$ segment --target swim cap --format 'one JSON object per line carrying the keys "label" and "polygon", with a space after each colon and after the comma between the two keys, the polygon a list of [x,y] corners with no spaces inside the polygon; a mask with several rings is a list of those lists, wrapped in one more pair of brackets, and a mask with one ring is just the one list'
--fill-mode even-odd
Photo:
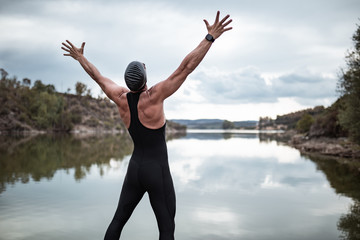
{"label": "swim cap", "polygon": [[143,63],[136,61],[132,61],[128,66],[125,71],[125,72],[124,76],[127,87],[132,91],[138,91],[144,88],[146,84],[147,80],[146,71],[144,67]]}

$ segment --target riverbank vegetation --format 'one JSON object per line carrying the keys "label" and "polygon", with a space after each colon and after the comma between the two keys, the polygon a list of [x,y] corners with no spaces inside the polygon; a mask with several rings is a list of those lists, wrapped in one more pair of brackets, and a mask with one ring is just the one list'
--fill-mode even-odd
{"label": "riverbank vegetation", "polygon": [[[4,69],[0,69],[1,76],[0,83],[0,133],[3,132],[114,132],[121,133],[126,132],[126,128],[120,118],[118,111],[117,106],[105,97],[92,98],[90,89],[84,84],[78,81],[75,85],[76,94],[64,93],[57,92],[54,85],[44,83],[40,80],[36,80],[33,85],[31,80],[25,77],[21,82],[15,77],[10,77]],[[176,123],[168,122],[167,127],[170,133],[179,132],[184,132],[186,128]]]}
{"label": "riverbank vegetation", "polygon": [[339,81],[339,89],[341,93],[344,100],[344,107],[340,110],[339,117],[339,121],[342,126],[349,132],[349,135],[355,142],[360,143],[360,113],[359,109],[360,103],[360,24],[354,34],[352,38],[354,45],[353,49],[349,50],[346,58],[347,68],[342,71],[342,75]]}
{"label": "riverbank vegetation", "polygon": [[0,194],[5,190],[7,185],[12,185],[19,181],[26,183],[32,180],[39,181],[43,178],[52,179],[56,172],[61,169],[67,171],[74,169],[74,178],[78,181],[84,178],[91,170],[91,166],[96,165],[99,167],[101,176],[110,166],[111,160],[120,162],[126,156],[130,154],[133,148],[133,144],[130,137],[126,134],[117,135],[107,134],[84,136],[80,134],[73,135],[69,134],[40,134],[42,135],[14,136],[0,136]]}
{"label": "riverbank vegetation", "polygon": [[[110,130],[115,129],[120,131],[124,129],[116,111],[116,107],[108,99],[93,99],[89,94],[83,95],[83,91],[77,91],[77,94],[60,93],[56,91],[54,85],[49,84],[45,84],[40,80],[36,80],[31,87],[31,79],[26,78],[19,82],[16,77],[8,77],[8,73],[4,69],[0,69],[1,73],[0,86],[0,131],[45,131],[68,132],[81,127],[96,127]],[[76,87],[80,85],[84,86],[83,90],[87,88],[84,84],[77,83]]]}

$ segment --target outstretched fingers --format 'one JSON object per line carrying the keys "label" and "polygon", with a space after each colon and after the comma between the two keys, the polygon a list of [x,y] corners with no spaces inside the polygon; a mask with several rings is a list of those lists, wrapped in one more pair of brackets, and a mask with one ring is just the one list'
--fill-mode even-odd
{"label": "outstretched fingers", "polygon": [[[66,41],[67,43],[62,42],[64,43],[62,43],[63,47],[60,48],[66,52],[66,53],[63,54],[63,56],[68,56],[75,57],[73,56],[74,52],[74,49],[72,44],[67,40]],[[68,43],[70,44],[67,44]]]}
{"label": "outstretched fingers", "polygon": [[71,47],[74,48],[76,47],[68,40],[65,41],[69,44],[70,44]]}
{"label": "outstretched fingers", "polygon": [[66,40],[66,42],[63,42],[62,45],[64,45],[60,48],[65,51],[64,56],[70,56],[76,60],[77,60],[82,56],[84,52],[85,42],[82,42],[81,47],[79,48],[75,47],[69,40]]}
{"label": "outstretched fingers", "polygon": [[230,16],[231,15],[228,15],[224,17],[220,22],[221,26]]}
{"label": "outstretched fingers", "polygon": [[217,13],[216,20],[217,24],[218,22],[217,26],[221,28],[225,31],[227,31],[233,28],[224,28],[227,26],[232,22],[232,19],[228,19],[230,18],[230,15],[229,14],[222,18],[220,22],[218,21],[220,12],[219,10]]}
{"label": "outstretched fingers", "polygon": [[232,27],[226,28],[225,27],[229,25],[232,21],[232,19],[228,20],[230,21],[225,22],[222,26],[224,28],[229,30],[233,28]]}
{"label": "outstretched fingers", "polygon": [[70,50],[63,47],[60,48],[63,49],[65,51],[70,53]]}
{"label": "outstretched fingers", "polygon": [[219,21],[220,11],[217,11],[216,19],[215,20],[214,24],[218,23]]}
{"label": "outstretched fingers", "polygon": [[232,29],[232,27],[228,27],[230,28],[224,28],[223,32],[224,32],[228,31]]}
{"label": "outstretched fingers", "polygon": [[67,44],[63,42],[62,45],[65,46],[68,50],[72,49],[70,48],[72,47]]}
{"label": "outstretched fingers", "polygon": [[212,25],[209,24],[207,20],[204,19],[208,32],[209,33],[216,39],[222,35],[222,33],[223,33],[232,29],[232,27],[228,27],[228,26],[232,21],[232,19],[230,19],[230,15],[229,14],[224,17],[220,20],[220,11],[217,11],[217,12],[214,24]]}
{"label": "outstretched fingers", "polygon": [[80,49],[81,54],[85,53],[84,52],[84,50],[85,42],[83,42]]}
{"label": "outstretched fingers", "polygon": [[210,25],[206,19],[202,20],[205,22],[207,28],[211,27],[210,26]]}
{"label": "outstretched fingers", "polygon": [[221,25],[219,26],[222,30],[222,33],[228,31],[232,29],[232,27],[225,28],[227,27],[225,26],[228,26],[232,21],[232,19],[228,19],[230,20],[227,19],[231,16],[229,15],[226,16],[221,20],[219,24]]}

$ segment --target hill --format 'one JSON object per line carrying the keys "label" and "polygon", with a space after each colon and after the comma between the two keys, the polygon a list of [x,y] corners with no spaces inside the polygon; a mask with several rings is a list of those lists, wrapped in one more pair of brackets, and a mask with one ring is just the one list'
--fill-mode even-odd
{"label": "hill", "polygon": [[[119,116],[117,106],[107,98],[92,98],[88,90],[87,95],[83,95],[86,85],[77,83],[77,86],[80,85],[84,88],[78,94],[60,93],[56,91],[54,86],[50,84],[45,84],[38,80],[31,86],[31,80],[26,78],[21,82],[16,79],[16,77],[8,78],[5,70],[0,69],[1,74],[0,85],[0,132],[80,132],[118,132],[122,133],[127,131]],[[185,132],[185,127],[175,123],[168,122],[167,129],[170,132]]]}
{"label": "hill", "polygon": [[195,120],[179,119],[172,119],[171,121],[184,125],[189,129],[222,129],[226,128],[231,129],[255,129],[257,125],[258,121],[237,121],[231,122],[226,120],[216,119],[199,119]]}
{"label": "hill", "polygon": [[317,107],[302,110],[283,115],[278,115],[276,119],[272,119],[268,117],[260,117],[259,124],[259,129],[271,129],[286,130],[295,129],[298,122],[305,114],[308,114],[313,117],[316,117],[322,114],[325,110],[326,109],[322,106],[315,106]]}

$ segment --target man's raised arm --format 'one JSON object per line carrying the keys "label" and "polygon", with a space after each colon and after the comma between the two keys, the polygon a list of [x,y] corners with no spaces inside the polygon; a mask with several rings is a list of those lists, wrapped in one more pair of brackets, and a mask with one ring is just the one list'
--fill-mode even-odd
{"label": "man's raised arm", "polygon": [[84,50],[85,42],[82,43],[81,48],[76,48],[70,41],[66,40],[67,43],[61,43],[65,47],[60,47],[68,53],[62,54],[65,56],[70,56],[79,62],[83,69],[88,73],[91,78],[97,82],[107,96],[116,103],[118,102],[119,98],[123,93],[128,91],[127,89],[118,85],[111,80],[101,75],[97,68],[85,58],[83,54]]}
{"label": "man's raised arm", "polygon": [[203,39],[197,47],[191,52],[186,56],[180,65],[172,75],[167,79],[157,84],[151,89],[152,93],[151,93],[154,98],[159,101],[162,101],[177,91],[182,84],[186,79],[189,74],[195,70],[207,53],[215,39],[219,38],[223,33],[232,29],[232,27],[227,27],[232,21],[231,19],[227,21],[230,16],[228,15],[224,17],[221,21],[219,19],[220,13],[218,10],[214,24],[210,25],[207,20],[204,19],[208,32],[206,39]]}

